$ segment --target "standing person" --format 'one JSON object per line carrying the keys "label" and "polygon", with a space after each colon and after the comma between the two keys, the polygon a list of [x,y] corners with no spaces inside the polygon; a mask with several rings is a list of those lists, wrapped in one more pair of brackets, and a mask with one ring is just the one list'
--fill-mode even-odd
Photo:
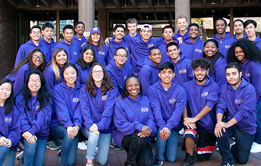
{"label": "standing person", "polygon": [[63,81],[62,79],[61,72],[63,66],[67,63],[68,63],[68,55],[65,49],[61,48],[57,48],[54,52],[51,62],[49,63],[43,73],[44,76],[46,81],[46,84],[50,93],[53,94],[53,91],[54,87]]}
{"label": "standing person", "polygon": [[81,103],[80,102],[81,113],[84,120],[83,124],[85,124],[81,130],[84,136],[88,139],[86,156],[87,162],[86,166],[93,166],[94,164],[93,160],[95,155],[96,147],[98,146],[97,162],[102,165],[105,165],[107,162],[111,139],[111,126],[114,104],[116,100],[117,94],[117,89],[113,89],[113,85],[110,81],[110,79],[105,69],[101,64],[95,63],[91,68],[88,80],[82,88],[80,93],[80,97]]}
{"label": "standing person", "polygon": [[68,54],[69,59],[68,57],[70,63],[75,63],[78,58],[80,55],[80,54],[78,46],[73,44],[72,41],[74,34],[74,30],[72,25],[65,25],[63,28],[63,35],[64,39],[59,42],[53,49],[53,51],[52,56],[54,52],[57,48],[64,48]]}
{"label": "standing person", "polygon": [[129,32],[125,37],[137,37],[141,35],[138,33],[137,32],[138,21],[134,18],[129,18],[126,22],[126,26]]}
{"label": "standing person", "polygon": [[[227,64],[225,71],[226,71],[226,77],[228,84],[226,84],[222,87],[216,114],[217,122],[215,129],[215,134],[217,138],[218,145],[220,154],[222,157],[222,166],[233,165],[234,158],[241,164],[246,164],[249,158],[251,146],[254,140],[256,129],[256,122],[255,124],[256,116],[256,101],[255,90],[253,86],[246,80],[242,76],[241,68],[239,64],[235,62]],[[234,137],[236,143],[230,148],[229,137]],[[223,120],[224,114],[226,114],[226,118]]]}
{"label": "standing person", "polygon": [[148,136],[154,136],[156,132],[156,127],[154,122],[153,113],[152,113],[149,99],[145,96],[142,95],[142,86],[137,76],[133,75],[127,77],[124,83],[124,88],[122,92],[121,96],[116,102],[114,110],[114,124],[117,128],[114,130],[113,137],[115,142],[118,146],[122,146],[127,152],[127,159],[124,166],[134,166],[135,162],[139,166],[149,166],[153,165],[154,160],[151,146],[148,142]]}
{"label": "standing person", "polygon": [[258,47],[251,41],[247,39],[240,39],[234,43],[233,44],[229,50],[228,53],[227,61],[230,62],[237,62],[241,65],[242,69],[242,75],[254,86],[256,93],[256,97],[257,105],[256,109],[257,113],[257,126],[255,138],[251,151],[251,153],[256,153],[261,152],[261,120],[260,122],[261,114],[261,83],[261,60],[260,51]]}
{"label": "standing person", "polygon": [[233,23],[235,34],[233,36],[234,41],[238,41],[237,40],[242,38],[246,38],[248,37],[246,33],[244,31],[244,22],[240,19],[236,19]]}
{"label": "standing person", "polygon": [[11,80],[7,79],[4,79],[0,81],[0,120],[2,124],[1,123],[0,136],[0,165],[9,166],[14,166],[15,162],[15,157],[18,144],[21,136],[20,135],[20,116],[19,112],[15,106],[14,103],[14,98],[12,94],[13,93]]}
{"label": "standing person", "polygon": [[51,94],[48,92],[44,77],[40,71],[36,70],[32,70],[27,74],[25,84],[16,98],[16,105],[20,113],[20,119],[22,139],[24,146],[23,156],[24,160],[24,166],[39,166],[43,165],[46,148],[49,132],[49,124],[51,119],[52,107],[53,102],[52,101]]}
{"label": "standing person", "polygon": [[148,96],[151,103],[151,107],[154,114],[156,125],[158,129],[156,139],[156,152],[154,166],[161,166],[164,160],[170,162],[174,162],[176,159],[178,144],[178,136],[179,136],[178,132],[181,128],[181,118],[186,102],[186,92],[184,88],[174,83],[173,79],[175,75],[174,70],[174,66],[170,62],[166,62],[161,64],[159,68],[159,74],[160,80],[150,87],[148,91]]}
{"label": "standing person", "polygon": [[107,71],[111,81],[114,85],[114,87],[118,89],[117,97],[119,95],[120,95],[123,89],[124,82],[127,77],[133,74],[133,71],[131,65],[127,63],[126,62],[128,58],[127,55],[127,51],[124,47],[120,47],[116,49],[114,57],[114,60],[112,60],[109,62],[111,63],[106,66],[106,71]]}
{"label": "standing person", "polygon": [[247,35],[249,40],[253,42],[259,49],[260,51],[261,49],[261,41],[260,37],[256,34],[257,30],[257,25],[256,21],[250,19],[250,20],[245,21],[244,25],[245,31]]}
{"label": "standing person", "polygon": [[75,28],[74,29],[76,33],[73,37],[72,41],[73,45],[76,45],[78,47],[79,51],[79,53],[82,45],[82,44],[86,43],[87,39],[85,38],[83,34],[84,34],[85,29],[85,25],[84,23],[80,21],[79,23],[78,21],[75,25]]}
{"label": "standing person", "polygon": [[49,23],[45,23],[42,27],[42,33],[43,37],[40,39],[40,43],[42,43],[48,50],[49,56],[50,54],[50,59],[46,61],[48,62],[51,61],[52,55],[53,55],[52,52],[53,52],[52,50],[55,45],[56,45],[58,44],[54,41],[53,37],[54,33],[54,28],[53,24]]}
{"label": "standing person", "polygon": [[143,87],[143,95],[147,95],[147,92],[148,88],[159,80],[158,73],[159,65],[161,62],[161,53],[159,48],[155,46],[154,46],[149,49],[149,57],[145,60],[144,64],[141,69],[138,75],[139,78]]}
{"label": "standing person", "polygon": [[91,29],[89,38],[88,39],[86,42],[87,43],[82,44],[82,50],[86,45],[90,45],[94,48],[97,61],[98,62],[102,64],[104,66],[106,65],[105,61],[106,61],[105,53],[103,49],[103,39],[101,35],[100,29],[96,27],[95,27]]}
{"label": "standing person", "polygon": [[178,30],[176,34],[174,36],[174,40],[178,40],[179,41],[179,45],[181,45],[186,38],[189,38],[188,29],[187,30],[188,26],[188,20],[186,16],[182,15],[178,16],[176,20],[177,23],[176,27],[177,25]]}
{"label": "standing person", "polygon": [[192,23],[190,25],[189,23],[188,31],[189,37],[185,38],[183,42],[180,46],[180,50],[182,55],[192,60],[197,58],[201,58],[202,57],[203,49],[204,42],[200,39],[199,32],[199,28],[198,24]]}
{"label": "standing person", "polygon": [[227,24],[226,20],[223,18],[218,18],[215,22],[215,28],[217,32],[218,33],[214,35],[213,38],[218,41],[219,45],[219,52],[223,55],[226,59],[227,55],[228,50],[234,41],[234,40],[231,36],[229,32],[226,32]]}
{"label": "standing person", "polygon": [[52,122],[50,126],[50,131],[57,139],[62,139],[61,150],[61,166],[70,165],[74,165],[76,161],[77,154],[78,134],[80,127],[81,129],[82,119],[79,103],[80,103],[80,89],[81,87],[79,83],[80,82],[76,82],[78,73],[78,71],[74,64],[68,63],[64,65],[62,71],[62,75],[64,82],[61,83],[55,86],[53,94],[55,106],[55,110],[56,116],[52,116]]}
{"label": "standing person", "polygon": [[171,60],[169,61],[174,65],[175,77],[172,79],[174,80],[176,84],[181,85],[190,80],[193,79],[193,70],[191,66],[191,60],[187,58],[182,55],[180,55],[180,50],[178,44],[173,42],[170,42],[166,47],[167,53]]}
{"label": "standing person", "polygon": [[209,39],[204,43],[204,47],[203,58],[206,58],[209,62],[210,64],[209,71],[208,75],[212,77],[215,82],[221,87],[225,84],[226,84],[225,68],[227,63],[226,60],[223,55],[219,52],[219,46],[218,42],[214,39]]}
{"label": "standing person", "polygon": [[47,48],[40,42],[39,43],[41,36],[41,30],[40,26],[36,25],[31,28],[30,35],[31,40],[21,45],[17,53],[14,67],[16,67],[20,62],[21,61],[29,54],[29,52],[33,50],[33,49],[40,48],[44,55],[47,62],[49,62],[51,58],[51,55],[49,53]]}
{"label": "standing person", "polygon": [[93,64],[97,62],[96,55],[94,48],[93,49],[92,45],[88,45],[83,48],[81,55],[77,61],[76,62],[75,66],[77,67],[78,71],[78,75],[77,79],[81,86],[85,85],[86,81],[87,82],[90,70]]}
{"label": "standing person", "polygon": [[42,72],[44,71],[45,67],[46,60],[44,55],[40,48],[35,48],[37,49],[34,49],[20,62],[19,63],[10,73],[6,78],[10,79],[12,81],[13,87],[13,95],[16,96],[22,87],[25,82],[25,79],[28,72],[33,69],[36,69]]}
{"label": "standing person", "polygon": [[219,86],[214,82],[212,78],[208,76],[208,70],[210,66],[209,62],[206,59],[202,58],[200,59],[196,59],[192,61],[191,65],[193,69],[194,79],[185,83],[184,86],[187,93],[187,105],[184,109],[183,115],[184,121],[183,123],[185,127],[184,135],[184,139],[186,152],[186,156],[182,166],[189,166],[193,165],[194,161],[194,147],[197,143],[197,148],[196,152],[198,160],[208,160],[210,157],[215,147],[216,139],[214,132],[216,121],[215,116],[215,112],[214,108],[218,101],[219,93]]}

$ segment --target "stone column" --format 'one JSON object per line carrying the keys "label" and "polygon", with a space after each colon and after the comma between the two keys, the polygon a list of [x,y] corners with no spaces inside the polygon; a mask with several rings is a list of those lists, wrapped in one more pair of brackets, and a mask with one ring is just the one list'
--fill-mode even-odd
{"label": "stone column", "polygon": [[107,35],[107,27],[106,29],[107,25],[107,13],[105,9],[99,9],[98,12],[98,26],[101,31],[101,33],[104,40]]}
{"label": "stone column", "polygon": [[[188,19],[188,23],[190,23],[190,0],[175,0],[175,21],[177,17],[181,15],[183,15],[187,17]],[[177,28],[175,24],[175,29],[177,33]]]}

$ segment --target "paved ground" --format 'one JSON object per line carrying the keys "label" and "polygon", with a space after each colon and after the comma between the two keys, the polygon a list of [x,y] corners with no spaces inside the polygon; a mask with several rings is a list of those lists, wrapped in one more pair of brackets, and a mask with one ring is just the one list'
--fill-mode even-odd
{"label": "paved ground", "polygon": [[[123,166],[126,159],[126,152],[123,150],[119,150],[117,151],[112,148],[110,148],[109,157],[109,161],[107,165],[108,166]],[[60,164],[60,160],[61,160],[59,156],[57,156],[57,150],[52,151],[52,150],[47,149],[45,159],[45,166],[59,166]],[[197,160],[195,160],[195,166],[215,166],[219,165],[221,161],[221,157],[218,151],[214,151],[214,152],[209,161],[202,162]],[[184,159],[185,152],[181,150],[182,141],[182,137],[180,135],[178,152],[177,156],[177,160],[173,163],[164,162],[163,166],[180,166],[182,163]],[[250,166],[261,166],[261,153],[257,153],[255,154],[251,154],[248,163],[245,165]],[[85,166],[86,162],[85,155],[86,151],[84,151],[78,150],[77,155],[77,161],[76,166]],[[17,160],[16,161],[16,166],[22,166],[22,162]],[[154,144],[151,145],[154,147]],[[241,164],[237,164],[235,165],[239,165]]]}

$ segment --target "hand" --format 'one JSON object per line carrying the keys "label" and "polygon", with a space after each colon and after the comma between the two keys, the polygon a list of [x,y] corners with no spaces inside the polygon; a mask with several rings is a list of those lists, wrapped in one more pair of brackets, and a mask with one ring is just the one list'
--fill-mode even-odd
{"label": "hand", "polygon": [[197,122],[198,121],[194,118],[184,118],[184,123],[183,121],[184,125],[186,125],[192,123],[192,124]]}
{"label": "hand", "polygon": [[23,137],[27,140],[32,137],[32,134],[29,132],[27,131],[23,133],[22,136]]}
{"label": "hand", "polygon": [[104,42],[107,47],[109,47],[109,40],[113,39],[111,37],[107,37]]}
{"label": "hand", "polygon": [[166,127],[164,127],[160,132],[160,138],[164,141],[168,139],[171,133],[171,131]]}
{"label": "hand", "polygon": [[72,133],[73,137],[77,136],[79,130],[79,126],[74,126],[72,129]]}
{"label": "hand", "polygon": [[226,131],[227,126],[226,123],[222,122],[218,122],[216,125],[214,132],[214,133],[216,136],[217,137],[222,137],[223,136],[222,131],[223,129],[223,132],[227,132]]}
{"label": "hand", "polygon": [[6,139],[6,144],[5,147],[6,145],[9,149],[12,145],[12,143],[10,139]]}
{"label": "hand", "polygon": [[27,142],[31,144],[35,144],[37,140],[37,137],[34,135],[28,139]]}
{"label": "hand", "polygon": [[0,146],[6,146],[6,140],[8,140],[4,137],[0,137]]}
{"label": "hand", "polygon": [[179,44],[180,46],[183,42],[182,37],[177,38],[178,42],[179,40]]}
{"label": "hand", "polygon": [[94,123],[89,129],[89,131],[94,132],[94,131],[98,131],[98,126]]}
{"label": "hand", "polygon": [[146,137],[150,136],[151,132],[151,129],[147,126],[144,125],[141,130],[138,134],[138,136],[142,137]]}
{"label": "hand", "polygon": [[67,126],[67,131],[68,137],[74,139],[73,128],[74,127],[70,126],[68,128]]}

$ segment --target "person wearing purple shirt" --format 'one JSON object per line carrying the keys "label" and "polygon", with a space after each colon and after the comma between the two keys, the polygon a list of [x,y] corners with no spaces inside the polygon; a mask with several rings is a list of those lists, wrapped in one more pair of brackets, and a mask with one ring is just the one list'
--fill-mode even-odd
{"label": "person wearing purple shirt", "polygon": [[219,52],[219,46],[218,42],[214,39],[208,39],[204,44],[204,48],[203,57],[207,59],[208,60],[210,64],[209,71],[209,77],[210,75],[213,79],[219,86],[220,87],[225,84],[227,83],[225,75],[225,68],[227,64],[227,62],[223,55]]}
{"label": "person wearing purple shirt", "polygon": [[223,55],[224,55],[225,59],[227,56],[227,52],[230,47],[235,40],[232,38],[229,32],[226,32],[227,24],[226,20],[223,18],[218,18],[215,22],[215,27],[217,32],[218,33],[214,35],[213,38],[218,41],[219,45],[219,52]]}
{"label": "person wearing purple shirt", "polygon": [[11,80],[7,79],[4,79],[0,81],[0,120],[1,124],[0,133],[0,165],[13,166],[15,163],[15,157],[18,144],[21,136],[20,135],[20,116],[19,112],[14,104],[14,98],[12,94],[13,93]]}
{"label": "person wearing purple shirt", "polygon": [[[106,61],[105,53],[103,47],[103,39],[101,35],[100,29],[95,27],[91,29],[89,38],[88,39],[86,42],[86,43],[83,44],[81,48],[83,49],[86,45],[90,45],[94,48],[96,57],[98,63],[100,63],[104,66],[106,65],[105,61]],[[83,50],[79,51],[82,52],[82,51]]]}
{"label": "person wearing purple shirt", "polygon": [[50,56],[50,60],[49,58],[48,62],[51,61],[52,55],[53,55],[52,52],[53,52],[52,50],[55,45],[57,45],[57,43],[55,42],[53,38],[54,32],[54,28],[53,24],[49,23],[45,23],[42,27],[42,33],[43,37],[40,39],[40,43],[42,43],[48,50]]}
{"label": "person wearing purple shirt", "polygon": [[152,111],[151,110],[150,101],[147,97],[142,95],[142,86],[137,76],[133,75],[127,77],[124,83],[124,88],[122,92],[121,96],[116,102],[114,109],[114,117],[113,121],[116,128],[113,131],[113,137],[115,142],[118,146],[122,146],[127,152],[127,159],[124,166],[134,166],[135,163],[140,166],[149,166],[153,165],[154,160],[151,146],[148,142],[148,136],[154,136],[156,132],[156,128],[154,120]]}
{"label": "person wearing purple shirt", "polygon": [[127,50],[123,47],[120,47],[116,49],[114,57],[114,60],[111,60],[110,64],[109,64],[106,66],[106,70],[109,76],[111,81],[114,85],[114,87],[118,89],[117,97],[119,95],[120,95],[123,89],[124,82],[127,77],[133,74],[134,74],[132,68],[130,64],[126,63],[126,62],[128,58],[127,54]]}
{"label": "person wearing purple shirt", "polygon": [[52,108],[53,101],[50,93],[48,92],[44,77],[40,71],[36,70],[32,70],[27,74],[25,83],[19,94],[17,95],[16,100],[16,105],[20,113],[20,121],[21,129],[22,141],[24,145],[23,161],[23,165],[27,166],[38,165],[43,165],[46,148],[49,132],[49,126],[51,118]]}
{"label": "person wearing purple shirt", "polygon": [[185,39],[181,45],[180,44],[180,49],[182,56],[186,57],[192,60],[197,58],[201,58],[202,57],[203,49],[204,42],[200,39],[199,32],[199,28],[198,24],[192,23],[190,24],[188,29],[189,29],[188,33],[190,37]]}
{"label": "person wearing purple shirt", "polygon": [[219,86],[214,82],[212,78],[207,75],[210,64],[206,59],[202,58],[200,59],[196,59],[192,61],[191,65],[193,69],[193,73],[195,77],[193,80],[187,82],[183,85],[187,93],[187,104],[184,109],[183,115],[184,121],[183,123],[185,127],[184,135],[184,139],[186,152],[186,156],[182,166],[188,166],[193,165],[194,161],[194,147],[197,142],[197,158],[200,160],[208,160],[210,157],[215,147],[216,139],[214,132],[216,121],[214,108],[218,101],[219,93],[220,93]]}
{"label": "person wearing purple shirt", "polygon": [[33,69],[36,69],[42,72],[44,71],[46,65],[45,64],[46,61],[44,56],[43,53],[40,48],[35,48],[37,49],[34,49],[15,67],[6,78],[10,79],[12,81],[13,87],[13,95],[16,96],[22,87],[25,82],[25,79],[28,72]]}
{"label": "person wearing purple shirt", "polygon": [[[80,55],[80,54],[78,46],[73,44],[72,41],[74,33],[74,30],[72,25],[65,25],[63,29],[63,35],[64,39],[59,42],[53,49],[53,52],[58,48],[63,48],[67,51],[69,59],[70,64],[71,63],[75,63],[76,61]],[[51,54],[53,55],[53,53]]]}
{"label": "person wearing purple shirt", "polygon": [[93,49],[92,45],[86,45],[83,49],[81,55],[77,61],[76,62],[75,66],[76,66],[78,70],[78,74],[77,81],[78,82],[82,85],[81,86],[85,85],[88,79],[90,70],[93,64],[97,62],[96,55],[94,48]]}
{"label": "person wearing purple shirt", "polygon": [[143,95],[147,95],[147,92],[148,88],[159,80],[158,73],[159,65],[161,62],[161,53],[159,48],[155,46],[154,46],[149,49],[149,57],[145,60],[144,64],[138,74],[138,76],[140,80],[143,87]]}
{"label": "person wearing purple shirt", "polygon": [[255,138],[255,142],[253,144],[251,151],[251,153],[256,153],[261,152],[261,124],[260,120],[261,116],[261,85],[261,60],[260,51],[258,47],[251,41],[247,39],[240,39],[233,43],[233,44],[229,50],[228,53],[227,61],[230,62],[237,62],[241,65],[242,69],[242,75],[254,86],[256,93],[252,95],[256,95],[256,101],[257,105],[256,109],[257,113],[257,126]]}
{"label": "person wearing purple shirt", "polygon": [[30,34],[31,40],[30,40],[22,45],[20,47],[17,53],[14,67],[16,67],[19,63],[21,61],[29,54],[29,52],[36,48],[40,48],[44,55],[47,63],[50,61],[51,57],[51,56],[48,51],[48,50],[40,41],[41,34],[41,30],[40,26],[36,25],[32,27],[31,30]]}
{"label": "person wearing purple shirt", "polygon": [[[221,165],[233,165],[234,158],[241,164],[246,164],[249,158],[251,146],[254,140],[256,131],[256,101],[255,90],[253,86],[242,76],[241,67],[237,62],[230,62],[226,67],[226,77],[228,84],[225,84],[221,89],[221,93],[217,107],[216,113],[217,123],[215,129],[215,134],[217,138],[218,145],[220,154],[222,157],[222,161]],[[230,147],[229,138],[234,136],[235,140],[235,144]],[[225,113],[227,118],[223,119],[223,118]]]}
{"label": "person wearing purple shirt", "polygon": [[75,29],[74,29],[76,33],[73,37],[72,42],[72,44],[77,46],[79,50],[80,53],[81,47],[85,42],[86,44],[87,39],[85,38],[83,34],[84,34],[85,28],[85,24],[82,22],[77,22],[75,26]]}
{"label": "person wearing purple shirt", "polygon": [[77,154],[78,134],[80,128],[82,124],[82,118],[80,110],[80,91],[81,87],[78,81],[76,81],[78,73],[77,69],[74,64],[68,63],[64,65],[62,71],[62,75],[64,82],[61,83],[55,86],[53,93],[53,95],[55,106],[55,110],[56,116],[53,116],[50,126],[50,132],[57,138],[62,140],[61,149],[61,166],[70,165],[74,165],[76,161]]}
{"label": "person wearing purple shirt", "polygon": [[194,78],[193,74],[193,70],[191,66],[191,60],[181,55],[180,56],[180,51],[179,47],[177,43],[171,42],[166,47],[167,53],[171,60],[170,61],[174,66],[175,76],[173,79],[175,83],[179,85],[183,85],[186,82]]}
{"label": "person wearing purple shirt", "polygon": [[247,34],[244,32],[244,22],[240,19],[236,19],[233,23],[235,34],[233,36],[234,41],[238,41],[236,40],[243,38],[248,38]]}
{"label": "person wearing purple shirt", "polygon": [[117,89],[113,88],[113,85],[110,81],[110,79],[105,69],[101,64],[95,63],[92,67],[90,71],[89,77],[86,85],[81,88],[80,97],[81,103],[80,101],[80,106],[81,112],[83,119],[83,127],[81,130],[84,136],[88,139],[86,156],[87,162],[86,162],[88,166],[94,166],[94,161],[96,148],[98,145],[97,161],[99,164],[104,165],[107,163],[111,139],[111,125],[113,113],[114,104],[116,100],[117,94]]}
{"label": "person wearing purple shirt", "polygon": [[170,62],[166,62],[161,64],[159,68],[159,74],[160,80],[150,87],[148,91],[148,96],[151,103],[151,107],[155,118],[156,125],[158,129],[156,139],[156,152],[154,166],[161,166],[164,160],[170,162],[174,162],[176,159],[178,144],[178,136],[179,136],[178,132],[181,127],[181,118],[186,102],[186,92],[184,88],[174,83],[173,79],[175,75],[174,70],[174,66]]}
{"label": "person wearing purple shirt", "polygon": [[136,37],[141,36],[139,35],[141,34],[137,33],[137,29],[138,21],[134,18],[129,18],[126,22],[126,26],[129,32],[125,37],[130,37],[130,38],[132,37]]}
{"label": "person wearing purple shirt", "polygon": [[176,20],[177,24],[176,25],[178,29],[177,33],[175,34],[173,38],[174,40],[178,40],[180,45],[181,44],[182,44],[185,39],[188,38],[189,38],[188,29],[187,30],[188,24],[187,17],[183,15],[179,15],[181,16],[178,16]]}
{"label": "person wearing purple shirt", "polygon": [[245,31],[248,36],[248,38],[250,41],[254,41],[253,42],[259,49],[260,51],[261,49],[261,41],[260,37],[256,34],[257,30],[257,25],[256,21],[252,20],[248,20],[246,21],[245,21],[244,25]]}

